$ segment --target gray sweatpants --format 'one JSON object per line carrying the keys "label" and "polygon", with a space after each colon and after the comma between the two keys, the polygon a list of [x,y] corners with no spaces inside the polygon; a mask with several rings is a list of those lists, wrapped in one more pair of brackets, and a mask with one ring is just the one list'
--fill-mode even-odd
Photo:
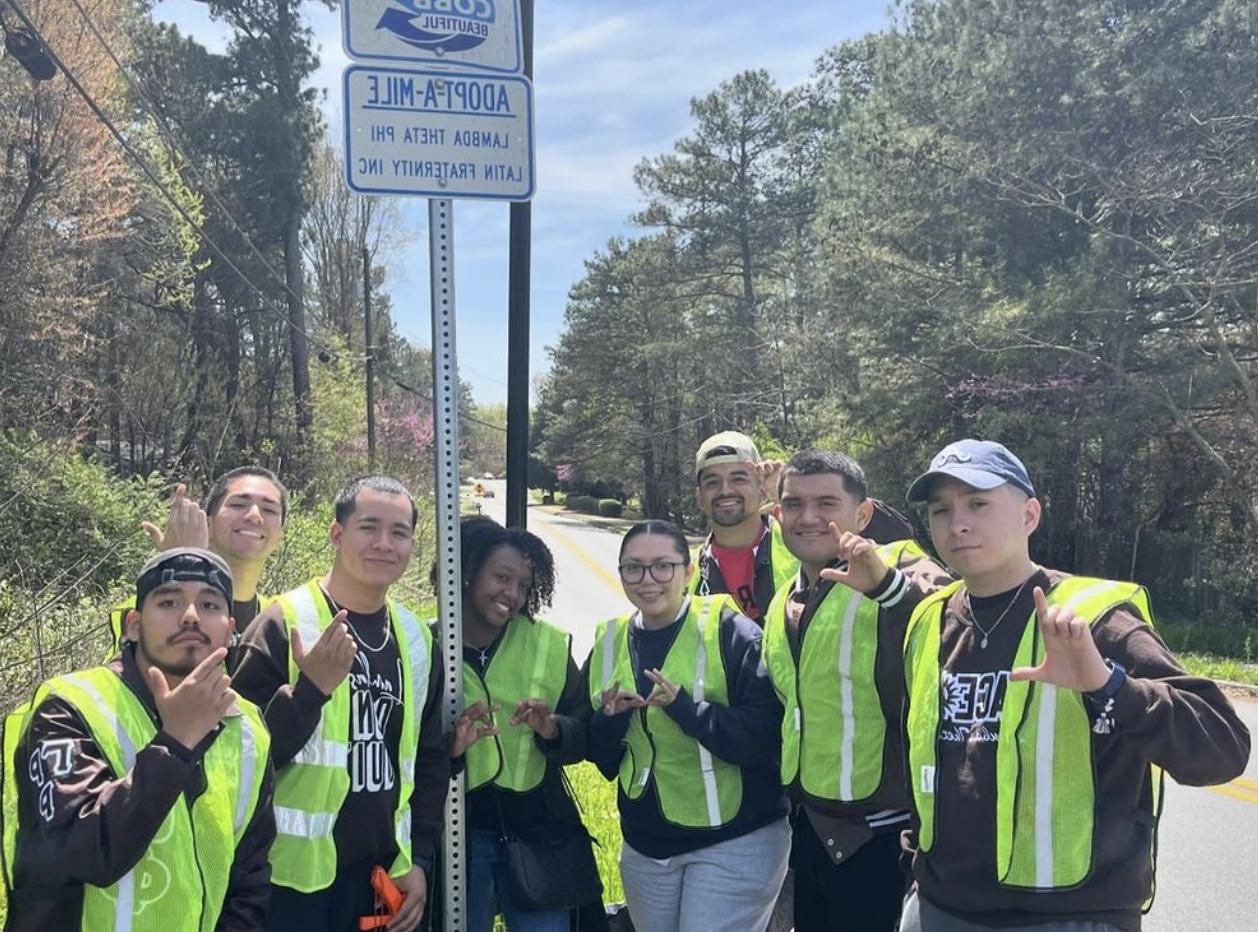
{"label": "gray sweatpants", "polygon": [[791,831],[785,817],[743,836],[663,860],[650,859],[624,844],[620,860],[621,874],[630,915],[637,932],[753,932],[766,927],[787,868]]}
{"label": "gray sweatpants", "polygon": [[1049,920],[1042,923],[997,929],[956,918],[920,898],[915,888],[907,897],[902,914],[899,932],[1121,932],[1117,928],[1107,923],[1086,921],[1057,921]]}

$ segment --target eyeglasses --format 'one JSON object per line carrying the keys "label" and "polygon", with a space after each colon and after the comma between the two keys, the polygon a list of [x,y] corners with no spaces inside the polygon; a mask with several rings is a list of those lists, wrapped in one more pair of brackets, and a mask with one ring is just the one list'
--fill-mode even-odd
{"label": "eyeglasses", "polygon": [[643,581],[649,568],[651,578],[657,583],[669,583],[675,576],[676,568],[686,566],[685,562],[658,562],[647,565],[638,563],[620,564],[618,568],[621,579],[626,583],[635,584]]}

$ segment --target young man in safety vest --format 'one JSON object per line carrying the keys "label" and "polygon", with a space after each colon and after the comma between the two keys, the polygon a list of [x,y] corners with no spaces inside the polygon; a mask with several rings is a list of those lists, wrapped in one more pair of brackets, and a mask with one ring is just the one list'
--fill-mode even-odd
{"label": "young man in safety vest", "polygon": [[[914,611],[905,643],[909,783],[914,799],[914,891],[906,902],[901,932],[932,932],[1029,926],[1051,932],[1140,929],[1142,909],[1152,895],[1154,843],[1163,770],[1183,785],[1224,783],[1243,771],[1250,751],[1249,733],[1214,682],[1185,674],[1154,630],[1147,591],[1135,584],[1070,575],[1038,566],[1030,560],[1028,540],[1040,521],[1041,507],[1024,465],[1000,443],[963,439],[944,448],[908,490],[910,502],[925,502],[934,545],[961,580],[924,600]],[[867,591],[886,570],[874,549],[852,537],[843,540],[850,585]]]}
{"label": "young man in safety vest", "polygon": [[786,544],[801,565],[798,575],[777,591],[765,622],[764,661],[785,711],[782,726],[782,781],[798,805],[793,822],[794,921],[797,932],[894,932],[906,889],[905,876],[899,865],[901,831],[909,825],[909,799],[904,774],[901,716],[904,688],[901,644],[911,610],[924,596],[952,580],[909,538],[880,546],[877,551],[891,567],[869,597],[822,577],[823,569],[839,567],[839,538],[842,533],[863,534],[874,512],[863,470],[854,460],[840,453],[814,450],[795,454],[783,468],[777,512]]}
{"label": "young man in safety vest", "polygon": [[275,836],[268,734],[258,709],[233,692],[223,662],[231,629],[232,579],[226,563],[208,551],[180,547],[157,555],[144,566],[136,582],[136,606],[127,616],[128,642],[108,665],[56,677],[42,684],[31,703],[10,714],[4,727],[3,848],[8,907],[6,932],[57,930],[192,929],[247,932],[261,929],[269,895],[268,851]]}
{"label": "young man in safety vest", "polygon": [[703,596],[730,593],[743,614],[759,624],[776,590],[798,571],[798,563],[785,546],[777,520],[761,511],[766,499],[764,477],[774,480],[774,464],[762,463],[756,446],[749,436],[736,431],[724,431],[706,438],[695,455],[696,500],[712,531],[696,555],[694,572],[689,581],[689,592]]}
{"label": "young man in safety vest", "polygon": [[440,832],[449,767],[439,716],[440,667],[433,669],[432,633],[409,609],[388,598],[389,587],[403,575],[412,557],[417,510],[411,493],[393,479],[374,475],[353,481],[337,494],[330,537],[336,553],[330,573],[278,598],[246,633],[233,683],[237,689],[263,707],[273,738],[277,839],[272,851],[272,902],[266,929],[300,932],[350,932],[375,907],[370,875],[376,865],[388,871],[406,898],[389,930],[408,932],[419,923],[427,896],[427,876]]}
{"label": "young man in safety vest", "polygon": [[[281,544],[288,506],[287,490],[271,471],[257,466],[243,466],[226,472],[215,481],[207,496],[204,510],[195,500],[186,497],[184,484],[177,485],[165,528],[144,521],[143,526],[159,552],[181,546],[207,548],[227,562],[234,578],[234,600],[231,610],[238,638],[269,600],[258,595],[257,587],[267,560]],[[119,647],[124,636],[126,614],[135,604],[129,599],[111,612],[114,651]]]}

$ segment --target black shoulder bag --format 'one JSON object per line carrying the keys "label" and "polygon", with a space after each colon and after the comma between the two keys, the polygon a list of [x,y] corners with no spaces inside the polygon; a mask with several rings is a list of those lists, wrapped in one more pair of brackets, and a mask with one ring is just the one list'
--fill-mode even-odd
{"label": "black shoulder bag", "polygon": [[[523,834],[508,831],[502,816],[501,803],[495,794],[511,896],[518,905],[529,910],[568,910],[601,900],[603,888],[592,850],[593,840],[581,822],[545,822]],[[575,801],[565,774],[560,770],[565,792]]]}

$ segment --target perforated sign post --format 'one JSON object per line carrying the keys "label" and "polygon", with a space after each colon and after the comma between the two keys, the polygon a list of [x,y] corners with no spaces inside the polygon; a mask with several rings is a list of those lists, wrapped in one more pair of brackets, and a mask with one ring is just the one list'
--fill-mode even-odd
{"label": "perforated sign post", "polygon": [[[523,73],[526,59],[520,0],[346,0],[343,4],[343,47],[356,63],[345,70],[344,81],[346,181],[355,193],[428,196],[432,320],[432,353],[436,450],[437,558],[443,693],[442,723],[450,732],[462,707],[462,662],[458,394],[455,324],[452,197],[528,201],[534,192],[532,85]],[[446,802],[441,930],[463,932],[466,926],[466,837],[463,774],[452,779]]]}

